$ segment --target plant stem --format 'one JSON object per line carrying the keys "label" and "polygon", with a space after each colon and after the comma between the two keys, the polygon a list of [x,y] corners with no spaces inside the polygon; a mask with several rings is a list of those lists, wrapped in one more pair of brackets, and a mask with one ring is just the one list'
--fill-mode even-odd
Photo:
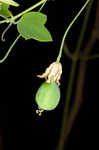
{"label": "plant stem", "polygon": [[[69,31],[72,26],[82,12],[89,2],[91,0],[87,0],[83,7],[81,9],[72,21],[66,30],[62,39],[62,42],[60,47],[59,54],[56,61],[58,64],[60,60],[62,55],[63,45],[64,47],[64,42]],[[68,56],[70,54],[71,56],[70,52],[68,52]]]}
{"label": "plant stem", "polygon": [[[67,140],[68,138],[68,136],[71,130],[74,123],[76,117],[79,111],[80,107],[82,103],[83,97],[82,99],[84,86],[85,80],[84,81],[87,67],[87,61],[81,60],[79,66],[78,76],[77,81],[75,94],[74,98],[74,102],[71,108],[69,115],[67,128],[66,137],[65,139]],[[99,12],[99,1],[97,1],[96,16],[95,23],[93,28],[91,32],[91,35],[88,41],[86,47],[85,45],[84,54],[85,55],[87,56],[91,51],[94,45],[97,38],[97,35],[95,34],[93,34],[96,29],[96,26],[99,26],[99,16],[98,18]],[[93,1],[92,1],[90,5],[92,5]],[[98,27],[97,29],[99,30]],[[91,7],[90,8],[91,10]]]}
{"label": "plant stem", "polygon": [[[72,62],[70,74],[69,83],[68,85],[66,99],[64,109],[62,121],[62,124],[61,129],[59,142],[57,148],[57,150],[63,150],[64,148],[65,141],[67,130],[67,124],[68,116],[70,101],[72,93],[72,89],[74,81],[75,72],[76,68],[77,60],[74,61],[73,59]],[[84,21],[80,35],[80,39],[79,40],[75,51],[76,51],[77,54],[80,50],[84,36],[85,35],[81,33],[84,32],[84,34],[87,26],[88,20],[89,17],[88,17],[90,13],[92,5],[93,0],[91,0],[91,2],[89,3],[86,15],[84,19]]]}
{"label": "plant stem", "polygon": [[44,7],[47,1],[47,0],[42,4],[42,5],[38,11],[40,12]]}
{"label": "plant stem", "polygon": [[[28,12],[34,9],[47,1],[48,0],[41,0],[41,1],[32,6],[24,11],[13,17],[13,21],[14,20],[15,20],[23,15]],[[7,19],[7,20],[0,21],[0,24],[7,22],[6,23],[12,22],[9,20],[12,20],[12,17],[11,19]]]}
{"label": "plant stem", "polygon": [[66,123],[67,119],[68,109],[66,109],[70,107],[69,106],[70,101],[69,101],[71,97],[72,89],[72,84],[73,86],[75,72],[76,66],[76,61],[74,61],[71,66],[71,70],[69,80],[68,88],[67,92],[66,101],[64,108],[63,116],[61,126],[62,124],[61,128],[59,142],[57,148],[57,150],[64,150],[65,139],[66,129]]}
{"label": "plant stem", "polygon": [[9,49],[5,55],[1,60],[0,58],[0,63],[2,63],[6,60],[12,49],[21,36],[20,34],[15,40],[12,45],[11,45]]}
{"label": "plant stem", "polygon": [[47,1],[48,0],[41,0],[41,1],[34,5],[24,11],[13,17],[14,20],[20,17],[26,13],[30,11],[39,6]]}
{"label": "plant stem", "polygon": [[[67,45],[65,41],[63,49],[66,56],[73,60],[77,60],[75,59],[87,61],[89,60],[93,60],[99,58],[99,54],[93,54],[92,56],[90,55],[86,55],[88,56],[81,54],[73,54],[75,53],[71,54],[73,53],[68,54],[69,50]],[[93,49],[93,51],[94,51],[94,50]]]}

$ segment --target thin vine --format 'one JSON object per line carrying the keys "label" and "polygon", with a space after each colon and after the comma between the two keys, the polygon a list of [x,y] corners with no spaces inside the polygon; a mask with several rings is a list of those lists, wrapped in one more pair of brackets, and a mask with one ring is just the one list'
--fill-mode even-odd
{"label": "thin vine", "polygon": [[[1,38],[2,41],[4,42],[5,41],[4,36],[7,31],[11,26],[13,24],[18,24],[19,21],[15,22],[15,20],[27,13],[39,6],[41,5],[41,6],[38,12],[40,12],[43,8],[47,1],[48,0],[41,0],[41,1],[32,6],[24,11],[20,13],[15,16],[12,16],[12,12],[11,14],[11,18],[6,18],[5,16],[1,15],[0,16],[4,18],[6,20],[0,21],[0,24],[6,23],[10,23],[7,28],[3,31]],[[6,53],[4,57],[1,59],[0,58],[0,63],[2,63],[6,60],[12,49],[21,36],[21,33],[15,40],[12,44],[9,49]]]}

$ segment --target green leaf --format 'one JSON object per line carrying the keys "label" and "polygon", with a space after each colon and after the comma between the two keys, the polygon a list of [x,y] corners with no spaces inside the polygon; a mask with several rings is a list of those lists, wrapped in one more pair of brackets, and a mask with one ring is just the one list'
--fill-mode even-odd
{"label": "green leaf", "polygon": [[9,5],[16,6],[16,7],[20,5],[12,0],[0,0],[1,3],[4,3]]}
{"label": "green leaf", "polygon": [[10,16],[9,5],[8,4],[0,3],[0,14],[6,17],[9,17]]}
{"label": "green leaf", "polygon": [[37,40],[41,42],[45,42],[52,41],[52,38],[50,33],[45,26],[45,24],[47,20],[47,16],[45,14],[38,12],[30,12],[26,14],[22,16],[22,17],[19,21],[17,25],[18,32],[22,35],[21,36],[27,40],[28,39],[33,39]]}

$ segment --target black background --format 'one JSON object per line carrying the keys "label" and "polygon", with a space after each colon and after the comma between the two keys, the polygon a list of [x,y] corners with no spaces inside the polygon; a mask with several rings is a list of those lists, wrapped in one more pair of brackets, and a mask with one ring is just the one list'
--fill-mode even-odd
{"label": "black background", "polygon": [[[76,0],[76,2],[72,1],[66,1],[49,0],[48,2],[42,11],[44,13],[48,16],[48,20],[46,26],[51,33],[53,38],[53,42],[45,43],[41,43],[34,40],[30,40],[26,41],[21,38],[13,49],[10,55],[4,63],[0,65],[0,103],[5,106],[2,112],[3,117],[2,122],[2,126],[6,126],[8,134],[7,133],[8,148],[13,149],[22,149],[27,148],[28,150],[32,149],[55,150],[58,143],[59,136],[61,124],[62,115],[64,107],[64,102],[66,89],[68,85],[68,82],[71,64],[71,60],[63,54],[61,61],[63,68],[63,72],[62,76],[60,90],[61,88],[61,100],[59,106],[54,110],[50,112],[44,112],[42,116],[40,117],[36,115],[35,111],[37,108],[35,101],[35,94],[40,84],[45,80],[39,79],[35,76],[44,72],[46,67],[51,63],[56,60],[61,42],[62,37],[66,28],[85,2]],[[97,141],[96,135],[98,132],[98,107],[99,94],[99,72],[98,74],[99,67],[99,60],[88,61],[88,65],[86,74],[84,90],[83,95],[83,103],[72,130],[67,144],[66,149],[69,150],[77,148],[81,149],[88,148],[93,145],[93,141],[95,138],[95,146]],[[72,28],[68,35],[67,40],[68,45],[73,53],[77,40],[79,38],[79,34],[84,13],[83,12],[81,16]],[[4,57],[3,56],[7,50],[18,34],[15,25],[6,33],[6,43],[0,42],[0,56]],[[23,10],[36,3],[38,1],[27,0],[29,1],[19,2],[21,4],[20,9],[18,8],[10,7],[14,15]],[[88,26],[84,42],[88,40],[90,30],[92,29],[95,18],[95,8],[96,6],[94,1],[94,8],[93,6],[90,22]],[[95,49],[93,53],[97,53],[99,44],[97,40],[95,47]],[[0,25],[0,35],[6,26],[7,25]],[[75,84],[76,86],[77,73],[76,71]],[[5,124],[4,118],[8,121]],[[32,110],[30,109],[32,105]],[[5,118],[5,113],[7,114]],[[73,89],[75,89],[75,85]]]}

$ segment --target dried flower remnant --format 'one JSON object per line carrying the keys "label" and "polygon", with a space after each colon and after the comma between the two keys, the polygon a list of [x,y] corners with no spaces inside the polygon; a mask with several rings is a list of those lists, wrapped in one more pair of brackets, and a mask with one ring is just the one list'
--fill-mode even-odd
{"label": "dried flower remnant", "polygon": [[38,90],[36,94],[36,102],[38,106],[38,110],[37,108],[36,112],[40,117],[42,114],[42,113],[44,110],[49,111],[55,109],[59,103],[60,99],[60,91],[59,87],[60,83],[59,81],[61,77],[62,71],[62,67],[61,63],[54,62],[44,71],[46,72],[41,75],[37,75],[37,77],[41,78],[45,78],[46,82],[43,83]]}
{"label": "dried flower remnant", "polygon": [[47,83],[56,82],[57,85],[60,85],[60,82],[59,81],[61,77],[62,71],[62,67],[61,63],[54,62],[44,71],[46,72],[41,75],[37,75],[37,77],[41,78],[45,78]]}
{"label": "dried flower remnant", "polygon": [[42,113],[44,110],[39,107],[38,108],[36,111],[36,114],[40,116],[42,115]]}

